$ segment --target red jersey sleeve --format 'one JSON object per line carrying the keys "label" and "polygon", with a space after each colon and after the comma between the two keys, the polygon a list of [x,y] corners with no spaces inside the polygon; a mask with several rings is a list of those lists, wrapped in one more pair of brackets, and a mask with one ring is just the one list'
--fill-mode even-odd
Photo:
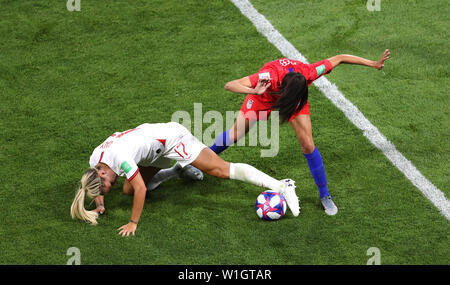
{"label": "red jersey sleeve", "polygon": [[253,89],[256,85],[259,78],[259,73],[256,73],[249,76],[249,77],[251,84],[251,85]]}
{"label": "red jersey sleeve", "polygon": [[308,65],[309,72],[308,81],[311,82],[315,80],[325,74],[327,74],[331,72],[333,68],[331,63],[329,60],[325,59],[312,64]]}

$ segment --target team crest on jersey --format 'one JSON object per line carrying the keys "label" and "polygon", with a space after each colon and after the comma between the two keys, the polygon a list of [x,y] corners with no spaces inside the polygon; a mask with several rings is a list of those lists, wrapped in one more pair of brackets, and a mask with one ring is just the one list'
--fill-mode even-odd
{"label": "team crest on jersey", "polygon": [[250,98],[247,102],[247,106],[246,104],[247,109],[251,109],[253,104],[253,100],[251,99]]}

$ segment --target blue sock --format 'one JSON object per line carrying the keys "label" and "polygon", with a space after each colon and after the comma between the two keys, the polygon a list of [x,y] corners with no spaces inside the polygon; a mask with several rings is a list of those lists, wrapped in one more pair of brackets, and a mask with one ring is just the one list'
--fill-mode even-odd
{"label": "blue sock", "polygon": [[227,130],[217,137],[214,143],[210,148],[213,151],[217,154],[219,154],[228,148],[233,143],[230,139],[229,134],[229,130]]}
{"label": "blue sock", "polygon": [[325,170],[323,163],[322,157],[321,157],[320,153],[316,147],[312,153],[310,154],[303,154],[307,160],[311,173],[319,190],[320,196],[321,199],[325,196],[329,196],[327,185],[326,175]]}

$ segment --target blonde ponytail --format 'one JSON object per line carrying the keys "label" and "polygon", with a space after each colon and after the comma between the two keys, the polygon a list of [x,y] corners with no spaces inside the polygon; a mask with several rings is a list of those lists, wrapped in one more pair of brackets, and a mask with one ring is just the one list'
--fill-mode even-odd
{"label": "blonde ponytail", "polygon": [[97,225],[97,220],[98,214],[94,211],[87,211],[84,206],[85,196],[86,195],[91,198],[94,199],[101,194],[102,179],[98,175],[98,169],[94,168],[89,168],[81,178],[81,188],[77,192],[75,196],[74,200],[71,206],[71,215],[73,219],[77,218],[89,223],[93,225]]}

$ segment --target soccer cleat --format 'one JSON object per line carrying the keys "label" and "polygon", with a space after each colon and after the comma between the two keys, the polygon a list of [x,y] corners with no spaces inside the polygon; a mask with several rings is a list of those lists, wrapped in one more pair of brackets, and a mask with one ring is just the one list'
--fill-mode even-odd
{"label": "soccer cleat", "polygon": [[172,168],[160,170],[151,180],[146,186],[148,191],[152,191],[157,188],[160,184],[173,178],[178,177],[185,179],[197,181],[196,180],[203,180],[203,173],[198,169],[190,165],[186,165],[183,169],[179,163],[176,163]]}
{"label": "soccer cleat", "polygon": [[161,170],[153,176],[151,180],[147,183],[146,188],[147,186],[147,191],[152,191],[157,188],[160,184],[173,178],[178,177],[182,169],[181,164],[177,163],[172,167],[167,169],[163,169]]}
{"label": "soccer cleat", "polygon": [[334,203],[331,196],[324,196],[324,197],[320,199],[326,214],[332,216],[337,214],[338,210],[337,206]]}
{"label": "soccer cleat", "polygon": [[183,168],[182,168],[179,174],[180,178],[196,181],[201,180],[203,180],[203,172],[191,165],[187,165]]}
{"label": "soccer cleat", "polygon": [[155,189],[163,182],[164,182],[163,180],[155,181],[152,179],[151,181],[147,183],[146,188],[147,186],[147,193],[154,190]]}
{"label": "soccer cleat", "polygon": [[295,185],[295,181],[291,179],[285,179],[281,180],[285,185],[285,186],[280,192],[280,193],[285,199],[289,208],[294,216],[298,216],[300,212],[299,199],[295,191],[296,186]]}

